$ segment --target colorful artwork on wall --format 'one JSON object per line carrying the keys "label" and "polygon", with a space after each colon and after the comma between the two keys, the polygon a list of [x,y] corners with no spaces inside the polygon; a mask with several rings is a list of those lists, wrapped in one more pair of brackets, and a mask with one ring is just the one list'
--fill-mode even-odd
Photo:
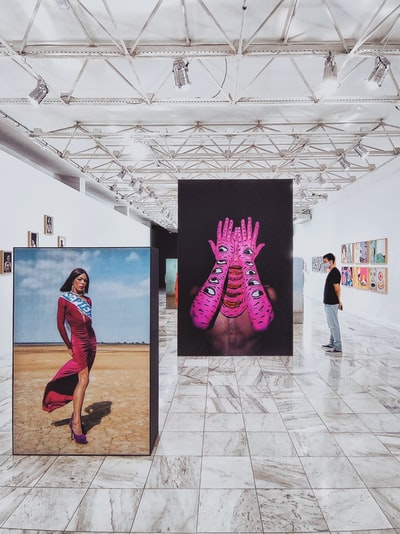
{"label": "colorful artwork on wall", "polygon": [[[96,455],[149,455],[158,433],[158,260],[156,251],[147,247],[108,248],[48,248],[14,248],[13,430],[13,454]],[[71,439],[70,425],[80,361],[90,367],[90,382],[85,393],[82,409],[82,425],[88,444],[80,444]],[[78,266],[91,276],[86,298],[81,298],[71,290],[60,291]]]}
{"label": "colorful artwork on wall", "polygon": [[353,282],[353,287],[360,289],[368,290],[369,288],[369,268],[367,267],[354,266],[352,270],[353,276],[352,278]]}
{"label": "colorful artwork on wall", "polygon": [[354,286],[353,285],[353,267],[349,266],[342,266],[341,275],[342,273],[342,285],[350,287]]}
{"label": "colorful artwork on wall", "polygon": [[354,262],[354,263],[359,264],[367,264],[369,259],[368,252],[368,246],[369,242],[367,241],[361,241],[363,242],[358,242],[353,244]]}
{"label": "colorful artwork on wall", "polygon": [[387,264],[387,239],[378,239],[376,240],[371,240],[369,243],[369,264]]}
{"label": "colorful artwork on wall", "polygon": [[353,263],[353,244],[351,243],[346,243],[348,244],[343,244],[341,248],[341,261],[343,265],[344,263],[349,264]]}
{"label": "colorful artwork on wall", "polygon": [[[388,242],[387,238],[351,243],[341,245],[341,256],[342,264],[347,264],[352,263],[358,265],[346,265],[342,266],[342,285],[364,290],[369,290],[378,293],[387,293],[388,289],[388,272],[387,268],[377,266],[388,263]],[[360,263],[366,265],[361,267]]]}
{"label": "colorful artwork on wall", "polygon": [[[292,180],[225,180],[179,180],[178,185],[178,213],[180,228],[178,239],[179,281],[178,324],[178,355],[293,355],[293,282],[292,249],[293,228],[292,223]],[[227,317],[236,330],[232,336],[227,330]]]}
{"label": "colorful artwork on wall", "polygon": [[0,274],[11,274],[13,269],[13,255],[11,251],[0,251]]}

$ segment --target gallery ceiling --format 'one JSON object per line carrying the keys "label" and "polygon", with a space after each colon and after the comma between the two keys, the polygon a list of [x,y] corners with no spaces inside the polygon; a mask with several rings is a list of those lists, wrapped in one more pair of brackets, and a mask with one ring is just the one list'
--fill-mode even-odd
{"label": "gallery ceiling", "polygon": [[[177,192],[179,180],[220,179],[293,179],[293,220],[308,220],[314,206],[363,178],[400,155],[399,100],[400,66],[400,5],[398,0],[185,0],[2,0],[0,23],[0,144],[45,168],[55,178],[130,217],[155,223],[171,231],[177,231]],[[191,83],[177,88],[173,69],[182,66],[181,75]],[[375,66],[385,77],[367,82]],[[332,81],[331,88],[322,83],[325,65]],[[35,105],[28,96],[32,91],[44,99]]]}

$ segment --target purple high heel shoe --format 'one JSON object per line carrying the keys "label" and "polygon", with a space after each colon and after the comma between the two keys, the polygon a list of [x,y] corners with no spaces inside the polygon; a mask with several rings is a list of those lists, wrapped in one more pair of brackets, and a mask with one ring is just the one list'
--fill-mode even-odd
{"label": "purple high heel shoe", "polygon": [[77,434],[73,431],[72,422],[72,418],[69,423],[69,425],[71,433],[71,440],[76,440],[74,441],[78,444],[87,444],[88,442],[85,434]]}

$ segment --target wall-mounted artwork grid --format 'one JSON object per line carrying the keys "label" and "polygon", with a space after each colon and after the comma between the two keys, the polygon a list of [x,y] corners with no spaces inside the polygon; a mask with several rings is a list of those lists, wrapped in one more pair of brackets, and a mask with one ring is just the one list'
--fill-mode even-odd
{"label": "wall-mounted artwork grid", "polygon": [[[158,431],[158,281],[156,251],[146,247],[129,248],[14,248],[14,330],[13,365],[13,454],[26,454],[147,455],[151,453]],[[65,383],[61,380],[53,381],[59,371],[71,358],[57,328],[58,299],[65,294],[59,290],[69,275],[77,267],[83,268],[89,275],[90,286],[87,294],[92,300],[91,320],[97,341],[95,359],[89,375],[90,380],[83,403],[82,419],[88,443],[80,445],[71,440],[69,426],[72,410],[72,401],[47,412],[42,405],[46,385],[52,381],[55,396],[64,394]],[[82,322],[87,321],[86,311],[82,310]]]}

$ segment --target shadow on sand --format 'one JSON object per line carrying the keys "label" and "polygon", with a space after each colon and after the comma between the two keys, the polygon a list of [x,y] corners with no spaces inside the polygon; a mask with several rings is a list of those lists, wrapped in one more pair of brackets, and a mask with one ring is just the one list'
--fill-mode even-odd
{"label": "shadow on sand", "polygon": [[[90,405],[85,408],[84,411],[87,415],[82,415],[82,425],[84,429],[84,433],[87,433],[94,427],[101,424],[102,419],[107,416],[111,413],[111,409],[112,401],[100,401],[102,402],[97,402]],[[55,426],[64,426],[69,424],[70,418],[56,421],[52,423]]]}

